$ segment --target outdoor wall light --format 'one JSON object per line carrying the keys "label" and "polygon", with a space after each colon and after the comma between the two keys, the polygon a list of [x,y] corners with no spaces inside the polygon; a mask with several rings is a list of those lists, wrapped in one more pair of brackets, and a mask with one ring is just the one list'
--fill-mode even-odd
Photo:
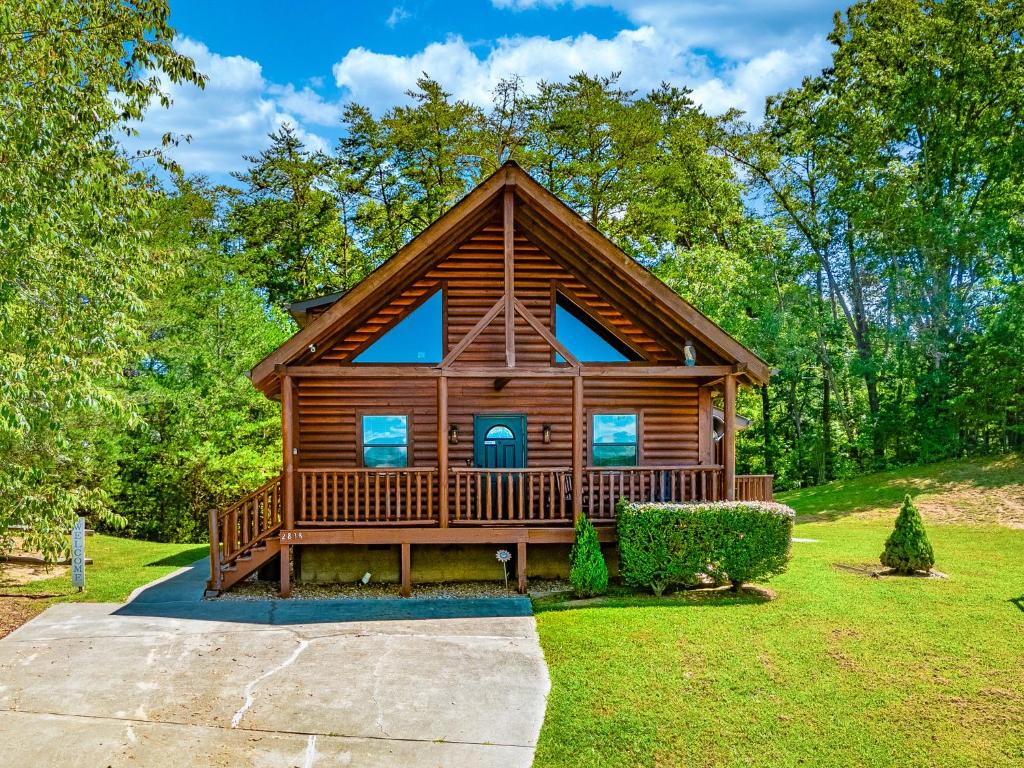
{"label": "outdoor wall light", "polygon": [[448,439],[450,444],[459,444],[459,427],[455,424],[450,424],[448,432]]}
{"label": "outdoor wall light", "polygon": [[696,366],[696,350],[692,340],[687,340],[684,347],[684,357],[686,366]]}
{"label": "outdoor wall light", "polygon": [[315,344],[310,344],[308,348],[310,353],[315,353],[317,348]]}
{"label": "outdoor wall light", "polygon": [[552,429],[550,424],[543,424],[542,429],[542,442],[547,444],[551,442],[551,429]]}

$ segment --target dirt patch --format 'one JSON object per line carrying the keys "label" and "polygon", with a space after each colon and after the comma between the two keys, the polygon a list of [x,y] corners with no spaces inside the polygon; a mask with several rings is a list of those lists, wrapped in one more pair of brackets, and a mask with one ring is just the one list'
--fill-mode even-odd
{"label": "dirt patch", "polygon": [[872,578],[916,578],[949,579],[948,575],[938,571],[916,571],[910,574],[899,573],[894,570],[875,563],[860,564],[834,563],[832,567],[837,571],[853,573]]}
{"label": "dirt patch", "polygon": [[0,638],[4,637],[44,610],[48,606],[44,602],[27,598],[3,597],[0,600]]}
{"label": "dirt patch", "polygon": [[59,566],[43,564],[33,564],[10,562],[0,562],[0,592],[5,588],[27,584],[31,582],[66,575],[69,569],[67,566]]}

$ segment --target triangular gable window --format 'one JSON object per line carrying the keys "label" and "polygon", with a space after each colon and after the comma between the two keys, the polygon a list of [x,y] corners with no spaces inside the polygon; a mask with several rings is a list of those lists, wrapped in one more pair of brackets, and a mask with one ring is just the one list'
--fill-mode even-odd
{"label": "triangular gable window", "polygon": [[442,361],[442,291],[437,291],[352,360],[356,363],[406,363],[433,364]]}
{"label": "triangular gable window", "polygon": [[[581,362],[627,362],[639,360],[639,356],[592,317],[559,292],[556,296],[555,317],[555,337]],[[566,362],[562,356],[556,352],[555,362]]]}

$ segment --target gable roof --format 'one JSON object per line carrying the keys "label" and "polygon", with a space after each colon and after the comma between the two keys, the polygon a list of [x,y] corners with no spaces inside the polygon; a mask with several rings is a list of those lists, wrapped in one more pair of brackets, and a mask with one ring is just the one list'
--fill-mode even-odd
{"label": "gable roof", "polygon": [[380,308],[390,299],[385,287],[404,283],[425,271],[494,216],[494,205],[508,186],[518,198],[517,217],[528,237],[547,250],[556,251],[582,275],[620,303],[624,309],[681,341],[692,337],[734,365],[751,381],[764,384],[771,374],[768,365],[686,301],[525,172],[512,160],[492,174],[437,220],[253,368],[249,375],[254,384],[266,393],[274,388],[276,366],[291,364],[313,345],[321,346],[368,312]]}

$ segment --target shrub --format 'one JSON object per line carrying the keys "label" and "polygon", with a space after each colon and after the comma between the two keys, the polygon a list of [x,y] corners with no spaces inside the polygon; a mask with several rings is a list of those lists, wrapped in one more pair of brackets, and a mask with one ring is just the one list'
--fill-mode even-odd
{"label": "shrub", "polygon": [[934,553],[926,534],[920,514],[912,502],[910,495],[906,495],[893,531],[886,540],[885,547],[880,559],[882,564],[900,573],[908,574],[917,571],[929,571],[934,564]]}
{"label": "shrub", "polygon": [[575,593],[579,597],[588,597],[603,594],[607,591],[608,579],[608,570],[602,554],[596,530],[588,518],[581,516],[575,525],[575,539],[570,556],[570,570],[569,577]]}
{"label": "shrub", "polygon": [[785,570],[789,557],[794,511],[781,504],[759,502],[665,503],[633,503],[621,499],[617,507],[620,575],[628,585],[648,587],[658,596],[669,586],[692,586],[709,581],[716,583],[731,583],[736,590],[745,581],[764,580]]}

